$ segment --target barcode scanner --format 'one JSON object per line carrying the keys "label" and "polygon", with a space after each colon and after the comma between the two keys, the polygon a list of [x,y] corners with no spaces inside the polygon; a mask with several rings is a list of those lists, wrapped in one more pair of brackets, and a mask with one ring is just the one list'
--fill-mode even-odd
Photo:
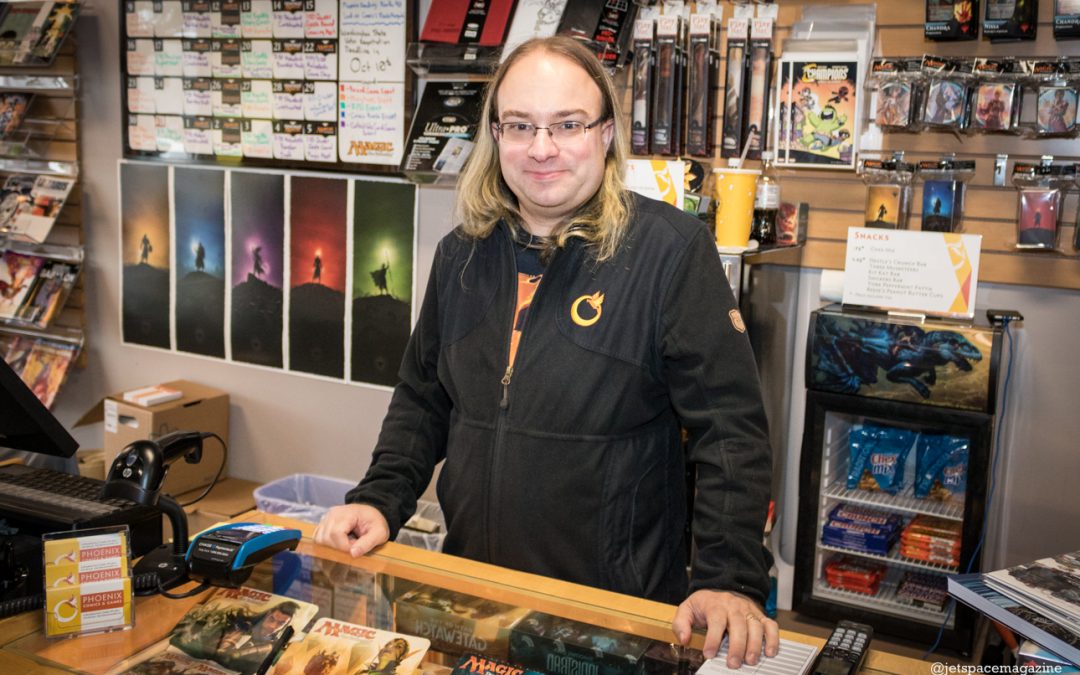
{"label": "barcode scanner", "polygon": [[196,431],[175,431],[156,440],[141,440],[133,442],[117,455],[112,464],[101,493],[101,498],[122,498],[143,505],[154,506],[158,504],[162,485],[171,464],[182,456],[187,463],[198,463],[202,457],[204,433]]}

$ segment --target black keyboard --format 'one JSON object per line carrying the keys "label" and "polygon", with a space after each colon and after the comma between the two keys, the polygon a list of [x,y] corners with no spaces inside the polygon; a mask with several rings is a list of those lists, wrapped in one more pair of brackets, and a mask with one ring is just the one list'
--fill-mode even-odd
{"label": "black keyboard", "polygon": [[69,530],[110,525],[127,524],[133,529],[132,543],[137,556],[161,542],[161,513],[157,509],[121,499],[99,499],[103,481],[81,476],[17,464],[0,467],[0,516],[26,533],[38,534],[51,531]]}

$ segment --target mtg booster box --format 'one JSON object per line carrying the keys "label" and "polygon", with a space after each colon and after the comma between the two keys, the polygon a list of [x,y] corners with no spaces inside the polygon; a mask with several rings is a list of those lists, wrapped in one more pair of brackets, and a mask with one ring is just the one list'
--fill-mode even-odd
{"label": "mtg booster box", "polygon": [[396,631],[427,638],[431,641],[431,650],[454,656],[444,664],[452,666],[460,655],[468,652],[479,653],[492,658],[506,660],[509,650],[510,632],[530,610],[453,592],[445,589],[426,585],[415,588],[399,598],[394,605]]}
{"label": "mtg booster box", "polygon": [[510,643],[510,661],[524,668],[542,671],[551,675],[640,675],[643,671],[645,653],[651,644],[650,640],[617,632],[562,618],[534,612],[516,625],[511,634]]}

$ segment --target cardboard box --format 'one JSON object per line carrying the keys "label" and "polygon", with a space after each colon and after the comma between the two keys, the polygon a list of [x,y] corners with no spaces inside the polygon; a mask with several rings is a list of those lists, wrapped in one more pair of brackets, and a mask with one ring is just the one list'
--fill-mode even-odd
{"label": "cardboard box", "polygon": [[505,660],[508,656],[510,631],[530,610],[454,592],[446,589],[426,585],[417,587],[397,599],[394,606],[396,631],[429,639],[431,643],[431,650],[449,657],[445,665],[454,665],[460,655],[469,652],[481,653],[493,658]]}
{"label": "cardboard box", "polygon": [[[187,513],[189,537],[220,522],[231,520],[239,515],[255,508],[253,491],[261,483],[235,478],[221,480],[204,499],[183,509]],[[194,500],[205,490],[204,486],[174,498],[181,504]],[[163,519],[163,530],[164,540],[168,541],[172,537],[171,526],[167,517]]]}
{"label": "cardboard box", "polygon": [[[228,443],[229,413],[229,395],[217,389],[183,380],[162,383],[183,392],[182,398],[155,406],[145,407],[123,401],[123,391],[110,395],[97,404],[76,422],[76,426],[104,421],[104,456],[106,472],[117,455],[132,442],[145,439],[153,440],[176,430],[193,430],[216,433]],[[211,483],[222,461],[223,449],[216,439],[206,439],[202,459],[198,464],[189,464],[181,458],[172,464],[163,486],[163,493],[176,496],[207,485]],[[223,469],[222,478],[227,474]]]}
{"label": "cardboard box", "polygon": [[510,661],[523,668],[542,671],[551,675],[576,675],[602,673],[606,675],[641,675],[644,667],[644,655],[651,643],[648,639],[541,613],[535,612],[530,614],[514,627],[510,639]]}
{"label": "cardboard box", "polygon": [[106,465],[104,455],[104,451],[100,449],[79,449],[76,453],[79,471],[80,475],[99,480],[104,480],[106,473]]}

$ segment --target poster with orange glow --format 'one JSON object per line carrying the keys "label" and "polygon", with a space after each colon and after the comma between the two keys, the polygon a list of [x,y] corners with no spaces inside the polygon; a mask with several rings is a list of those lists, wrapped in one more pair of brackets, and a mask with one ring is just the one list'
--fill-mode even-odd
{"label": "poster with orange glow", "polygon": [[347,254],[346,225],[348,181],[343,179],[296,176],[290,178],[290,212],[289,235],[290,252],[289,325],[289,366],[291,370],[337,378],[344,378],[344,341]]}
{"label": "poster with orange glow", "polygon": [[358,180],[354,184],[352,316],[351,380],[391,386],[397,383],[398,371],[410,333],[413,290],[413,266],[415,185]]}
{"label": "poster with orange glow", "polygon": [[169,205],[169,166],[122,162],[119,167],[122,278],[121,289],[121,329],[124,342],[169,349],[170,345],[170,268]]}

